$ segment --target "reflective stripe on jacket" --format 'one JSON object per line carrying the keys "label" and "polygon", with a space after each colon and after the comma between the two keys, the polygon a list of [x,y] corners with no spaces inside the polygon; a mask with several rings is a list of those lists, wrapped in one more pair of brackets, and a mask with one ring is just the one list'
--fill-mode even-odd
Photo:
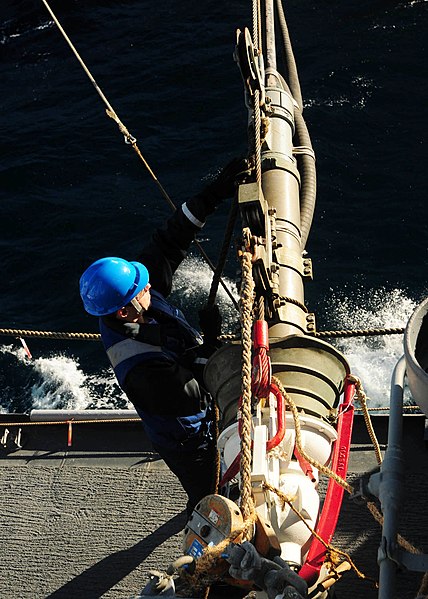
{"label": "reflective stripe on jacket", "polygon": [[[119,331],[111,328],[100,317],[100,330],[102,341],[121,388],[124,389],[126,377],[130,370],[139,363],[153,359],[162,360],[173,362],[179,360],[176,344],[170,342],[164,346],[149,344],[127,336]],[[203,343],[203,341],[199,333],[188,323],[183,314],[178,308],[167,302],[165,298],[155,290],[151,290],[151,308],[174,320],[178,327],[185,349],[190,349]],[[142,326],[151,326],[147,324]]]}

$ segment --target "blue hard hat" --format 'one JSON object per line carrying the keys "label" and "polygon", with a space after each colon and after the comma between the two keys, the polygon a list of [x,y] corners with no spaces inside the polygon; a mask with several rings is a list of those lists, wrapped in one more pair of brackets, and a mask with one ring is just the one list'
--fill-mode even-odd
{"label": "blue hard hat", "polygon": [[108,257],[97,260],[89,266],[80,278],[80,293],[85,309],[90,315],[101,316],[113,313],[127,304],[148,284],[149,274],[145,266],[138,262],[132,262],[116,257]]}

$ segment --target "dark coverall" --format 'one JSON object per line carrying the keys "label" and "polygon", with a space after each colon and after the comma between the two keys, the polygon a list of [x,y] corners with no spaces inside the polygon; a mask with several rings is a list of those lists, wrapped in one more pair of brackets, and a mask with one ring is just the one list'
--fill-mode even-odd
{"label": "dark coverall", "polygon": [[[142,360],[128,372],[123,387],[126,394],[142,418],[144,427],[155,449],[180,481],[188,496],[187,511],[189,515],[200,499],[215,491],[215,479],[217,459],[214,414],[211,395],[204,389],[202,377],[203,367],[194,362],[196,357],[212,353],[215,348],[204,345],[191,349],[185,347],[181,331],[170,317],[156,310],[151,305],[144,316],[151,322],[142,324],[124,323],[113,316],[102,317],[103,324],[125,336],[154,345],[172,344],[177,350],[177,358],[173,363],[154,357]],[[143,249],[137,259],[148,268],[152,289],[166,297],[171,293],[173,275],[184,258],[191,243],[207,217],[221,200],[233,195],[235,175],[237,171],[238,160],[224,169],[216,181],[199,194],[185,203],[167,221],[165,227],[156,230],[151,240]]]}

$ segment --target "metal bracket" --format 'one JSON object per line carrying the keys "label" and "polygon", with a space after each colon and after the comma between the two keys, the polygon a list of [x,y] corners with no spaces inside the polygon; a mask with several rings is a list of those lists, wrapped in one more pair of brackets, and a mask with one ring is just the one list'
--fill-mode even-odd
{"label": "metal bracket", "polygon": [[294,176],[300,187],[301,181],[300,173],[295,163],[280,156],[275,152],[263,152],[262,168],[263,172],[269,170],[282,170],[287,172]]}
{"label": "metal bracket", "polygon": [[379,498],[376,492],[377,485],[372,483],[379,477],[380,467],[379,466],[369,472],[362,475],[353,482],[354,493],[349,496],[351,500],[358,505],[365,505],[367,501],[374,501]]}
{"label": "metal bracket", "polygon": [[404,569],[414,572],[424,572],[428,571],[428,554],[418,553],[411,553],[408,551],[400,549],[395,543],[393,546],[388,545],[386,538],[382,537],[381,543],[378,552],[378,563],[387,559],[394,562],[398,568]]}
{"label": "metal bracket", "polygon": [[249,30],[245,27],[244,31],[237,30],[237,41],[234,54],[234,60],[238,63],[244,83],[250,96],[252,96],[257,89],[260,93],[260,106],[265,105],[264,75],[263,70],[262,57],[254,47]]}
{"label": "metal bracket", "polygon": [[286,248],[281,247],[277,247],[273,253],[274,259],[280,266],[287,267],[291,268],[300,274],[304,278],[312,279],[312,262],[310,258],[303,258],[299,255],[291,252]]}
{"label": "metal bracket", "polygon": [[407,570],[417,572],[428,572],[428,554],[416,554],[403,550],[397,550],[399,561]]}
{"label": "metal bracket", "polygon": [[245,226],[249,227],[252,234],[265,237],[269,226],[268,208],[262,192],[257,182],[239,184],[238,193],[238,203]]}
{"label": "metal bracket", "polygon": [[388,545],[387,539],[384,537],[382,537],[378,551],[378,564],[386,560],[391,561],[395,563],[397,567],[400,567],[399,552],[397,549],[397,546]]}
{"label": "metal bracket", "polygon": [[2,436],[0,440],[0,443],[5,450],[7,446],[7,441],[10,433],[9,429],[5,428]]}
{"label": "metal bracket", "polygon": [[315,334],[316,332],[316,318],[314,313],[307,313],[306,318],[306,326],[307,332],[311,334]]}
{"label": "metal bracket", "polygon": [[215,524],[196,511],[194,511],[191,516],[191,517],[187,523],[186,527],[195,533],[198,537],[202,538],[207,545],[210,544],[216,545],[222,541],[226,536],[214,525]]}
{"label": "metal bracket", "polygon": [[2,436],[0,439],[0,444],[6,453],[11,453],[22,449],[22,430],[23,429],[19,428],[15,431],[11,431],[7,428],[5,428]]}

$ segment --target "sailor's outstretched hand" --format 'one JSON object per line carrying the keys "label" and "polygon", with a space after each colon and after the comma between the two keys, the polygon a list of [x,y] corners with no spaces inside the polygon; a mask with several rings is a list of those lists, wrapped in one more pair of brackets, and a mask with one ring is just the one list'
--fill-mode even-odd
{"label": "sailor's outstretched hand", "polygon": [[219,200],[222,200],[234,196],[237,184],[243,178],[244,178],[249,168],[249,163],[247,159],[242,157],[235,157],[232,161],[225,166],[216,177],[214,181],[210,186],[211,190]]}
{"label": "sailor's outstretched hand", "polygon": [[252,580],[259,587],[267,592],[269,599],[274,599],[279,596],[285,599],[305,599],[307,596],[307,586],[305,581],[287,565],[288,564],[279,558],[272,561],[259,555],[255,547],[247,541],[241,544],[230,544],[224,553],[224,557],[230,564],[229,572],[232,577],[243,580]]}
{"label": "sailor's outstretched hand", "polygon": [[226,199],[234,196],[238,183],[245,179],[249,172],[249,162],[247,158],[241,157],[235,157],[220,171],[213,181],[200,192],[199,197],[204,199],[216,205]]}

